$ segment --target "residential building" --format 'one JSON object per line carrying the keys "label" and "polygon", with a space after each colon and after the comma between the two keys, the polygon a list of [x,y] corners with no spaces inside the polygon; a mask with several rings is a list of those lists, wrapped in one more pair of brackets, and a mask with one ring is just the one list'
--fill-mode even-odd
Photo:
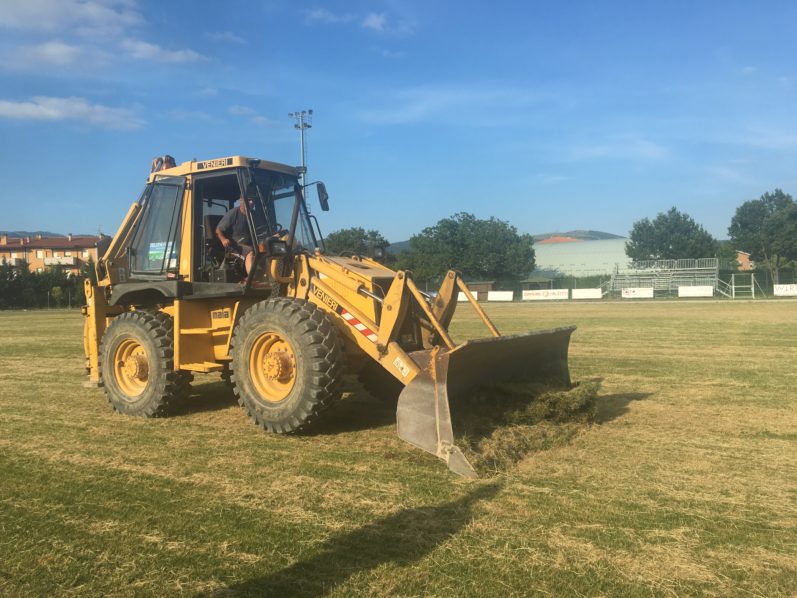
{"label": "residential building", "polygon": [[754,270],[754,264],[750,257],[750,253],[745,252],[741,251],[737,251],[737,261],[739,265],[738,268],[739,271],[750,271]]}
{"label": "residential building", "polygon": [[43,237],[39,234],[32,237],[10,238],[4,233],[0,238],[0,263],[5,262],[15,267],[21,267],[26,264],[31,272],[40,272],[49,267],[62,268],[69,274],[77,275],[83,266],[91,260],[97,262],[97,243],[103,238],[99,236],[75,236],[71,234],[63,237]]}

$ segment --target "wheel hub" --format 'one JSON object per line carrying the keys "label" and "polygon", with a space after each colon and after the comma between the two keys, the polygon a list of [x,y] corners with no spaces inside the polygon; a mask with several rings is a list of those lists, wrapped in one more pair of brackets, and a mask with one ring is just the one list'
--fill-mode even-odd
{"label": "wheel hub", "polygon": [[270,402],[279,402],[288,397],[296,382],[298,368],[296,355],[290,342],[280,333],[276,331],[268,331],[259,335],[252,344],[249,359],[249,377],[256,393],[262,400]]}
{"label": "wheel hub", "polygon": [[289,355],[285,352],[272,352],[267,354],[263,362],[263,373],[266,379],[272,381],[274,380],[283,381],[290,379],[293,368],[292,361]]}
{"label": "wheel hub", "polygon": [[121,392],[130,400],[140,396],[149,383],[149,377],[150,363],[145,349],[137,339],[131,336],[121,340],[114,351],[113,367],[113,376],[117,383]]}
{"label": "wheel hub", "polygon": [[121,364],[125,373],[129,378],[144,381],[148,378],[148,363],[146,357],[140,354],[134,354],[129,357]]}

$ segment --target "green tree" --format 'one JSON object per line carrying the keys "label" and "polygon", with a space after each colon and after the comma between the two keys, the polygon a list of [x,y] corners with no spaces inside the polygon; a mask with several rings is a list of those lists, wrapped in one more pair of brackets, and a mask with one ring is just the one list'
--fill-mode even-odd
{"label": "green tree", "polygon": [[627,255],[634,261],[668,259],[683,259],[713,257],[717,254],[719,246],[715,238],[689,216],[673,207],[667,212],[659,213],[654,220],[645,218],[633,224],[625,249]]}
{"label": "green tree", "polygon": [[419,280],[426,280],[440,276],[448,269],[459,269],[466,278],[473,280],[516,280],[527,276],[535,267],[535,253],[531,235],[518,233],[516,228],[507,222],[492,217],[486,220],[480,219],[469,213],[458,213],[449,218],[442,219],[435,225],[410,238],[410,249],[398,256],[399,267],[412,270]]}
{"label": "green tree", "polygon": [[60,307],[62,298],[64,293],[62,287],[56,286],[51,289],[50,293],[51,297],[58,307]]}
{"label": "green tree", "polygon": [[360,227],[354,227],[335,231],[324,238],[327,253],[331,255],[353,254],[362,255],[368,255],[370,250],[377,247],[384,249],[391,243],[376,230],[366,230]]}
{"label": "green tree", "polygon": [[737,252],[732,241],[726,240],[719,243],[716,255],[720,263],[720,269],[727,270],[736,270],[739,264]]}
{"label": "green tree", "polygon": [[746,201],[738,207],[732,219],[728,232],[736,249],[749,253],[752,260],[767,267],[771,272],[773,281],[777,284],[779,271],[787,262],[797,260],[797,205],[791,196],[776,188],[773,192],[766,192],[759,199]]}

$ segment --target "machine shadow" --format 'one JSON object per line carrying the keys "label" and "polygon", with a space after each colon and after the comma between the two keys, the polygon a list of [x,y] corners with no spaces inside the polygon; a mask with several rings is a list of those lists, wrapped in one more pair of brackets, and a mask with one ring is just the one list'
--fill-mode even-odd
{"label": "machine shadow", "polygon": [[227,384],[222,381],[218,381],[194,385],[187,400],[183,402],[174,409],[173,416],[183,416],[191,414],[223,410],[234,406],[238,406],[237,400],[232,390]]}
{"label": "machine shadow", "polygon": [[497,483],[478,487],[459,499],[442,505],[407,509],[346,533],[335,536],[313,551],[313,556],[281,570],[234,585],[222,591],[218,596],[318,596],[325,595],[358,573],[370,571],[385,563],[391,563],[403,567],[415,563],[431,552],[439,545],[462,530],[474,517],[473,510],[476,503],[493,498],[501,488]]}
{"label": "machine shadow", "polygon": [[600,424],[607,423],[613,420],[621,417],[629,412],[629,406],[631,402],[644,400],[653,395],[653,393],[645,392],[632,392],[599,396],[597,406],[597,411],[595,423]]}
{"label": "machine shadow", "polygon": [[389,425],[395,425],[396,417],[397,399],[376,398],[370,394],[352,377],[347,377],[344,384],[344,397],[339,401],[331,405],[329,409],[315,422],[300,434],[304,436],[315,436],[332,435],[348,432],[354,432],[377,428]]}
{"label": "machine shadow", "polygon": [[[599,392],[596,398],[596,410],[594,423],[599,424],[607,423],[624,415],[629,412],[629,403],[646,399],[654,394],[649,392],[634,392],[603,395]],[[601,377],[585,378],[582,382],[588,382],[597,384],[600,389],[605,379]]]}

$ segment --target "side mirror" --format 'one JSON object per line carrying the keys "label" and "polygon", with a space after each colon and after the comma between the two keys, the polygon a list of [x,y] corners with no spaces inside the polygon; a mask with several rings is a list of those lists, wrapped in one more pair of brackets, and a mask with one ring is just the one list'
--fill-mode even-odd
{"label": "side mirror", "polygon": [[385,259],[385,248],[377,246],[369,249],[368,253],[369,253],[371,258],[375,260],[380,262]]}
{"label": "side mirror", "polygon": [[318,195],[319,203],[321,207],[322,211],[329,211],[329,207],[328,200],[329,197],[324,183],[320,182],[317,185],[317,191]]}
{"label": "side mirror", "polygon": [[265,253],[269,257],[280,257],[288,254],[288,246],[285,240],[273,237],[268,239],[265,243],[260,243],[259,250],[260,248],[261,253]]}

